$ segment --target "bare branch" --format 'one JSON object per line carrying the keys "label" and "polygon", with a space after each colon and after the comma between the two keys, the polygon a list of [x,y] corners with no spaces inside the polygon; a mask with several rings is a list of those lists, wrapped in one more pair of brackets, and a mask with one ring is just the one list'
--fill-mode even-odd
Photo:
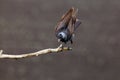
{"label": "bare branch", "polygon": [[3,59],[18,59],[25,58],[29,57],[38,56],[42,54],[55,53],[56,53],[64,51],[72,50],[72,48],[68,47],[63,47],[62,44],[57,48],[52,48],[41,50],[36,52],[24,54],[17,55],[3,54],[3,50],[0,50],[0,58]]}

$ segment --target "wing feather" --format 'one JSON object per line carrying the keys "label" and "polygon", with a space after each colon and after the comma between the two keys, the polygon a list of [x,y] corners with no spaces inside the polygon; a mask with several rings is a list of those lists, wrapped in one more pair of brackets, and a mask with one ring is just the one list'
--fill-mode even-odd
{"label": "wing feather", "polygon": [[55,31],[57,31],[68,27],[68,25],[72,17],[72,14],[74,10],[74,8],[71,8],[71,9],[67,11],[68,12],[64,14],[60,20],[55,28]]}
{"label": "wing feather", "polygon": [[72,16],[72,17],[69,23],[68,28],[71,34],[73,34],[77,27],[81,24],[80,20],[76,18],[77,12],[78,14],[78,9],[77,9],[73,11]]}

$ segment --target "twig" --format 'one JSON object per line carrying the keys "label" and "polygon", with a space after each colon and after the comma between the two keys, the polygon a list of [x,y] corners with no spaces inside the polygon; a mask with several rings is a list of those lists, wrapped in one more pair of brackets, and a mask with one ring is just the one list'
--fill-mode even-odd
{"label": "twig", "polygon": [[29,57],[38,56],[42,54],[55,53],[65,51],[72,50],[72,48],[68,47],[63,47],[62,44],[57,48],[52,48],[41,50],[36,52],[24,54],[17,55],[3,54],[3,50],[0,50],[0,59],[18,59],[25,58]]}

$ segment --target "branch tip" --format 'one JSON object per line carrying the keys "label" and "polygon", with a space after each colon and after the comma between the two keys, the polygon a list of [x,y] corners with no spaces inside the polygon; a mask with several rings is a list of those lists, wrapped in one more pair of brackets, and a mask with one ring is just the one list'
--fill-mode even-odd
{"label": "branch tip", "polygon": [[63,44],[60,44],[59,48],[62,48],[63,46]]}
{"label": "branch tip", "polygon": [[3,52],[3,50],[0,50],[0,56]]}

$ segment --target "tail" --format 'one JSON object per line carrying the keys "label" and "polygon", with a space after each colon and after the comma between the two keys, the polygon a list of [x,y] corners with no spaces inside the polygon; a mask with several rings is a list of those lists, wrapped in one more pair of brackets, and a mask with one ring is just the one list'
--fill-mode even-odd
{"label": "tail", "polygon": [[81,22],[79,19],[76,19],[76,20],[74,28],[75,26],[75,30],[80,26]]}

